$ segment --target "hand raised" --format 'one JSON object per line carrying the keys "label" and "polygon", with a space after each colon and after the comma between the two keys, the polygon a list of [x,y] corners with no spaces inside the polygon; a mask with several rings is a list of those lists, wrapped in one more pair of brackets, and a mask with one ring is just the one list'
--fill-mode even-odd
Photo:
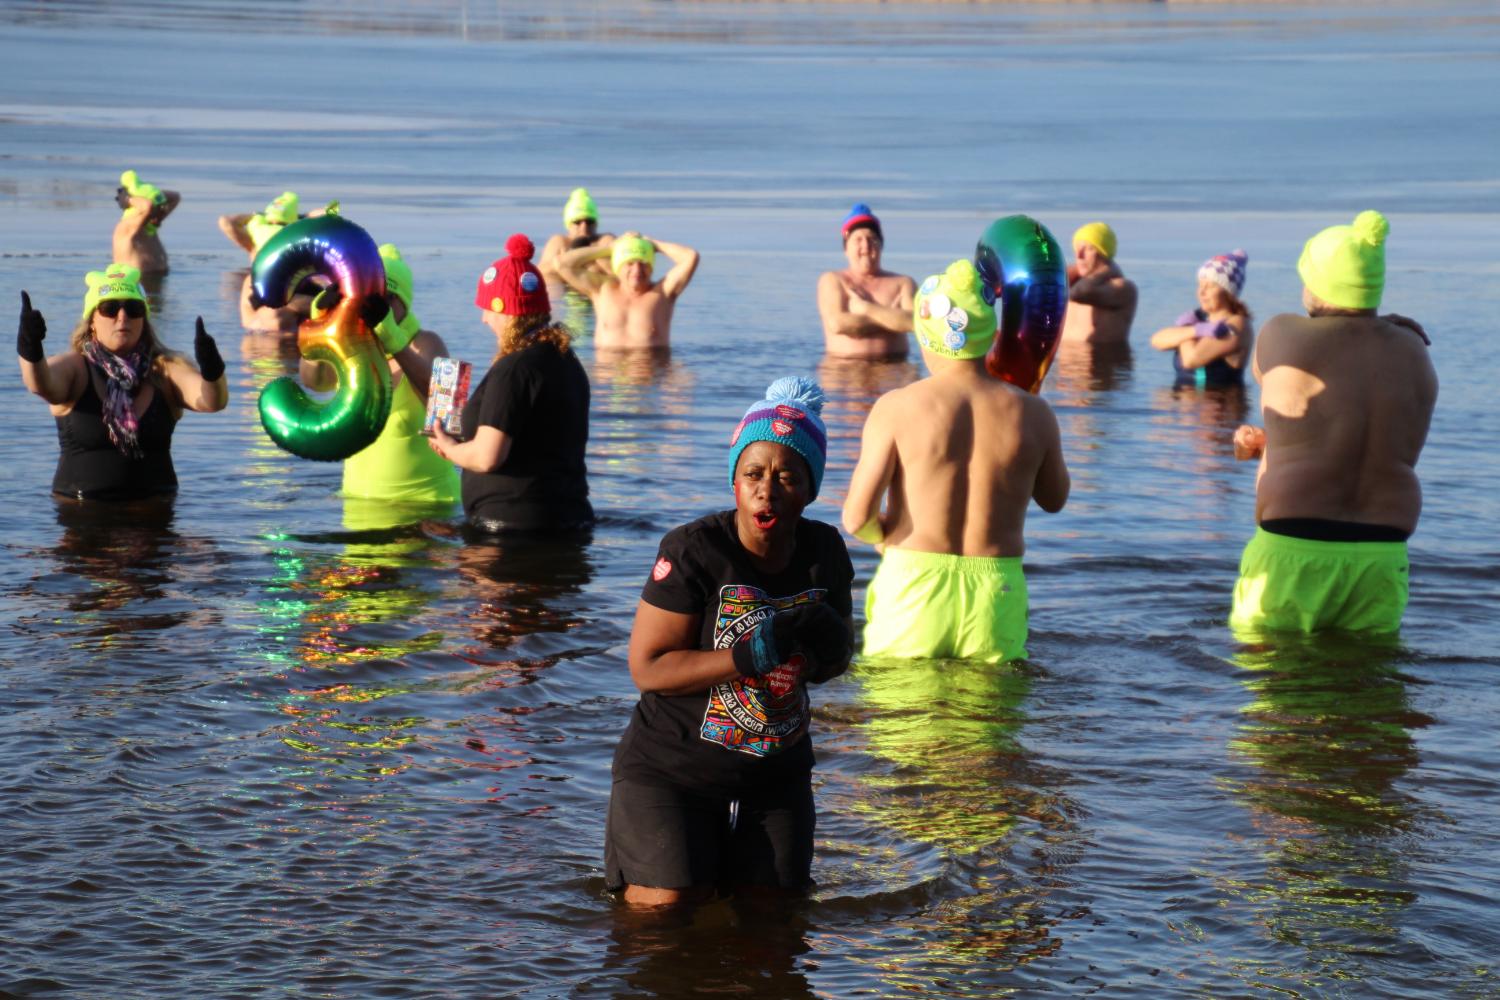
{"label": "hand raised", "polygon": [[198,316],[196,320],[194,343],[194,355],[201,374],[206,381],[215,382],[224,376],[225,364],[214,340],[207,332],[202,317]]}
{"label": "hand raised", "polygon": [[46,323],[42,313],[33,309],[27,291],[21,290],[22,305],[17,337],[17,353],[23,359],[32,363],[40,362],[45,356],[42,346],[46,331]]}

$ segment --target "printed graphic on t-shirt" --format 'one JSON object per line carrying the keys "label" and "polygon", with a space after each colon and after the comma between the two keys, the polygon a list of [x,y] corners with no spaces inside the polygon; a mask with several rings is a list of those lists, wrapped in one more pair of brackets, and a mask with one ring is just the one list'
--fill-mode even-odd
{"label": "printed graphic on t-shirt", "polygon": [[[797,683],[804,665],[800,654],[794,654],[790,661],[780,665],[764,678],[737,678],[711,688],[700,734],[703,739],[733,750],[764,757],[778,753],[809,724],[809,702],[805,687]],[[713,649],[726,649],[745,639],[751,630],[781,610],[823,599],[827,589],[817,587],[788,597],[773,597],[754,586],[728,585],[720,588]]]}

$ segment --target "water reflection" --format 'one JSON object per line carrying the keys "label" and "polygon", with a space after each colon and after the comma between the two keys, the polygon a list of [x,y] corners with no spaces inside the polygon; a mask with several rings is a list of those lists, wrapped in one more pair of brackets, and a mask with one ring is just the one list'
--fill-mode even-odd
{"label": "water reflection", "polygon": [[55,551],[64,572],[88,584],[68,597],[67,608],[76,615],[75,625],[89,629],[100,614],[130,609],[129,616],[107,616],[106,636],[121,632],[169,628],[189,621],[192,612],[186,606],[173,610],[152,610],[149,603],[167,600],[174,580],[173,566],[179,559],[202,560],[212,545],[189,543],[172,530],[176,498],[169,496],[125,502],[78,501],[53,497],[62,533]]}
{"label": "water reflection", "polygon": [[[848,482],[858,457],[863,427],[874,402],[885,393],[920,379],[924,373],[917,362],[910,360],[840,358],[824,356],[817,366],[817,378],[827,398],[822,412],[828,438],[826,479],[830,482]],[[837,509],[843,498],[830,492],[818,498],[817,503]],[[837,515],[824,518],[837,522]]]}
{"label": "water reflection", "polygon": [[1133,354],[1128,342],[1099,344],[1068,342],[1060,344],[1050,370],[1051,382],[1042,392],[1054,402],[1072,406],[1089,406],[1094,404],[1096,394],[1111,392],[1129,386],[1133,371]]}
{"label": "water reflection", "polygon": [[[584,591],[595,573],[589,553],[590,535],[583,533],[560,538],[476,537],[457,554],[457,568],[466,596],[476,604],[467,621],[480,646],[461,655],[473,662],[519,671],[523,679],[535,669],[552,665],[568,644],[534,641],[542,655],[516,659],[514,645],[529,638],[549,634],[564,634],[586,626]],[[494,659],[495,651],[512,654],[501,660]]]}
{"label": "water reflection", "polygon": [[642,909],[620,905],[613,908],[610,945],[605,960],[606,971],[622,976],[625,988],[612,991],[613,996],[660,997],[727,994],[793,1000],[817,996],[802,969],[802,957],[810,951],[807,902],[738,896],[695,908]]}
{"label": "water reflection", "polygon": [[1275,644],[1248,645],[1235,659],[1249,700],[1228,751],[1254,768],[1247,777],[1222,782],[1251,814],[1250,842],[1260,844],[1265,868],[1264,878],[1230,888],[1258,911],[1257,921],[1275,941],[1303,948],[1320,976],[1359,976],[1364,954],[1389,953],[1399,945],[1401,913],[1416,900],[1409,871],[1412,836],[1423,812],[1420,802],[1402,786],[1407,774],[1420,763],[1413,732],[1433,722],[1411,706],[1407,679],[1398,668],[1406,654],[1395,642],[1347,636],[1280,637]]}
{"label": "water reflection", "polygon": [[674,361],[670,349],[599,348],[589,369],[591,396],[589,467],[591,489],[602,495],[595,509],[621,509],[635,514],[668,506],[669,495],[652,493],[671,483],[691,482],[694,478],[694,442],[701,434],[701,414],[694,418],[694,392],[697,379],[688,367]]}

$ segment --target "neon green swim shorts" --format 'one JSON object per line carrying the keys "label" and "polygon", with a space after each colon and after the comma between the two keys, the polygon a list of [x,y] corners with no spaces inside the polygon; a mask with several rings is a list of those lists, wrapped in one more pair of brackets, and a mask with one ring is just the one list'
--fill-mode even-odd
{"label": "neon green swim shorts", "polygon": [[1342,542],[1309,540],[1270,533],[1259,527],[1243,552],[1229,625],[1234,629],[1272,629],[1310,632],[1328,629],[1385,632],[1397,632],[1408,598],[1408,559],[1406,542]]}
{"label": "neon green swim shorts", "polygon": [[1028,593],[1020,557],[970,557],[887,548],[867,591],[863,654],[868,655],[906,658],[953,658],[997,662],[1026,657]]}

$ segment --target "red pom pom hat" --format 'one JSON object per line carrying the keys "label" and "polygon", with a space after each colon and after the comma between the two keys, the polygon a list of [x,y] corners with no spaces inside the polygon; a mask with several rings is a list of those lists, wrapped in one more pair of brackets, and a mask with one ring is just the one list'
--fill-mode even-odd
{"label": "red pom pom hat", "polygon": [[545,283],[539,272],[530,262],[535,252],[534,243],[523,234],[514,234],[506,242],[506,257],[497,260],[483,272],[478,281],[475,303],[477,307],[506,315],[519,316],[550,313],[550,304]]}

